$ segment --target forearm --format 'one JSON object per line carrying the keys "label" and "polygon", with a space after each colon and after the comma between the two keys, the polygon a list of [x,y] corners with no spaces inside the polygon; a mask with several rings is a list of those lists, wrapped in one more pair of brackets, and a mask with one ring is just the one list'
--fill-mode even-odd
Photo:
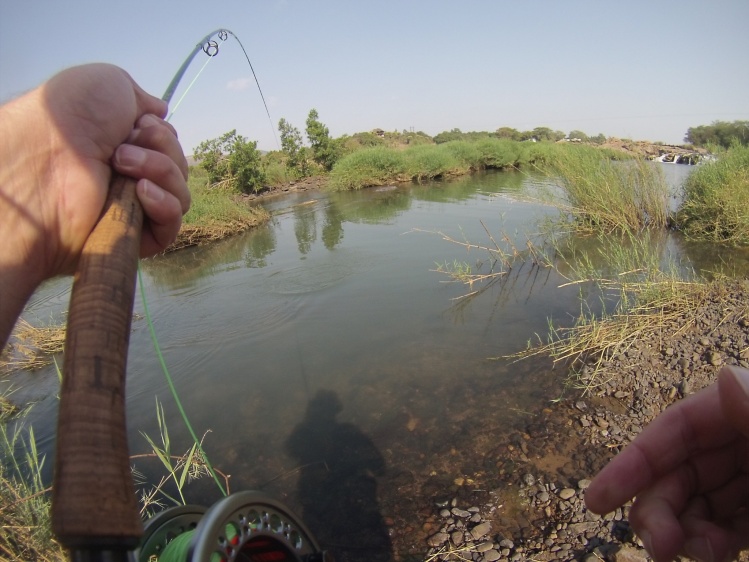
{"label": "forearm", "polygon": [[50,162],[48,136],[38,101],[38,91],[32,91],[0,108],[0,344],[4,345],[17,318],[31,294],[44,278],[43,267],[45,258],[44,237],[44,225],[40,224],[41,213],[36,212],[40,206],[52,203],[38,200],[37,185],[48,178]]}

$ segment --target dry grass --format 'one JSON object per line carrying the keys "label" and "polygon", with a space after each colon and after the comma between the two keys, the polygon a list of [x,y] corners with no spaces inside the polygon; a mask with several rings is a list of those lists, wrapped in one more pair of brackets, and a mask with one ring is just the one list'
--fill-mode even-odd
{"label": "dry grass", "polygon": [[40,515],[43,519],[49,515],[39,512],[39,497],[30,498],[25,488],[13,480],[0,473],[0,559],[16,562],[60,562],[68,560],[64,550],[50,535],[44,534],[40,537],[41,526],[49,527],[49,521],[39,521]]}
{"label": "dry grass", "polygon": [[183,225],[175,242],[165,250],[164,254],[189,247],[204,245],[230,237],[245,231],[264,222],[264,220],[255,218],[249,218],[242,220],[231,220],[217,224],[207,225],[193,225],[189,224]]}
{"label": "dry grass", "polygon": [[18,370],[31,370],[38,369],[52,363],[54,355],[63,351],[66,331],[64,325],[44,326],[33,326],[21,318],[17,324],[11,337],[11,342],[0,358],[0,374],[5,374]]}
{"label": "dry grass", "polygon": [[586,394],[606,382],[601,375],[607,362],[611,359],[625,353],[638,341],[657,341],[678,336],[692,327],[700,316],[696,313],[710,297],[712,285],[699,282],[691,282],[665,278],[659,281],[631,282],[620,279],[599,279],[595,281],[607,293],[615,295],[620,299],[615,311],[611,313],[604,313],[599,317],[584,308],[571,328],[557,328],[551,326],[545,343],[539,336],[538,346],[529,344],[527,349],[509,357],[517,360],[535,356],[550,356],[555,364],[570,365],[570,378]]}

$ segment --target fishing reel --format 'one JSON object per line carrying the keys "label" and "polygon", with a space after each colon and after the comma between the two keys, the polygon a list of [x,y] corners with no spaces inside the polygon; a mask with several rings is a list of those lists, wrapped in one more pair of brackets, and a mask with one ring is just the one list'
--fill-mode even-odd
{"label": "fishing reel", "polygon": [[332,554],[322,550],[299,518],[279,502],[258,491],[247,491],[236,493],[222,499],[208,509],[195,505],[180,506],[163,511],[146,522],[145,529],[136,558],[140,562],[333,562]]}

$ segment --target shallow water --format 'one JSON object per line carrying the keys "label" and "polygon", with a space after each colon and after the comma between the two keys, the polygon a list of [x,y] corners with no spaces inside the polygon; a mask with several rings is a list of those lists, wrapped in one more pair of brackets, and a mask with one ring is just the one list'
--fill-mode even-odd
{"label": "shallow water", "polygon": [[[524,197],[546,179],[517,172],[480,174],[450,182],[382,188],[342,194],[301,193],[264,203],[274,215],[270,225],[206,248],[186,250],[142,263],[145,293],[163,354],[189,417],[199,435],[213,463],[231,478],[231,489],[263,488],[302,510],[312,527],[348,499],[340,496],[342,481],[354,479],[346,494],[370,494],[359,503],[375,503],[376,479],[386,476],[446,471],[444,457],[460,450],[461,435],[470,435],[490,415],[493,427],[512,427],[519,419],[543,408],[560,388],[546,361],[513,363],[488,358],[516,353],[531,339],[548,332],[548,319],[568,325],[579,312],[578,287],[558,287],[565,281],[554,272],[520,260],[511,273],[472,298],[462,298],[469,290],[435,270],[439,264],[464,262],[485,273],[492,266],[487,252],[456,243],[495,244],[523,252],[544,217],[557,212]],[[158,440],[155,401],[163,402],[174,454],[182,453],[191,443],[160,370],[143,315],[143,305],[137,296],[128,368],[127,404],[131,454],[150,451],[141,431]],[[52,368],[13,376],[18,399],[37,401],[30,416],[41,451],[48,454],[47,473],[51,467],[58,382]],[[59,280],[46,284],[28,305],[27,316],[41,320],[60,317],[67,304],[69,281]],[[662,251],[698,268],[707,267],[709,251],[667,236]],[[190,486],[189,499],[209,504],[218,499],[218,492],[206,478]],[[159,464],[145,460],[137,467],[149,479],[158,480]],[[746,257],[727,251],[724,259],[738,268]],[[360,529],[366,524],[351,515],[348,523]]]}

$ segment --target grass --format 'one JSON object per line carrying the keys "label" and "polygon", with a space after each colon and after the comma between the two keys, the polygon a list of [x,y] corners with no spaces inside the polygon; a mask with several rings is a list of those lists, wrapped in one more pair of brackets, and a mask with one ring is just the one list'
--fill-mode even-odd
{"label": "grass", "polygon": [[249,206],[239,194],[219,185],[209,186],[207,173],[199,167],[192,167],[190,172],[189,187],[192,197],[192,201],[190,209],[183,219],[183,224],[177,239],[166,251],[172,251],[191,246],[199,245],[222,239],[268,221],[270,216],[263,208]]}
{"label": "grass", "polygon": [[367,186],[376,186],[406,180],[406,162],[402,151],[380,146],[360,150],[345,157],[336,164],[331,172],[328,187],[335,191],[357,189]]}
{"label": "grass", "polygon": [[65,325],[33,326],[24,319],[20,319],[15,326],[10,343],[0,358],[0,374],[4,374],[18,370],[34,370],[52,363],[54,355],[63,351],[65,340]]}
{"label": "grass", "polygon": [[570,146],[556,152],[554,161],[550,166],[550,172],[560,178],[561,196],[552,196],[552,200],[566,215],[568,221],[576,231],[592,232],[635,231],[645,228],[663,228],[669,223],[668,208],[669,188],[661,169],[644,159],[615,160],[599,149],[585,146]]}
{"label": "grass", "polygon": [[[194,442],[190,448],[182,455],[174,455],[164,412],[163,406],[157,399],[156,404],[157,419],[159,427],[159,443],[143,432],[142,434],[151,448],[152,453],[131,456],[131,460],[144,459],[157,459],[165,470],[164,474],[155,485],[150,485],[146,478],[133,467],[133,474],[136,484],[140,489],[141,516],[146,517],[150,516],[166,507],[165,501],[175,506],[186,505],[185,492],[187,484],[196,479],[213,476],[211,472],[212,468],[203,454],[202,443],[204,436],[200,443]],[[230,493],[229,486],[229,477],[221,471],[214,469],[223,479],[226,494]]]}
{"label": "grass", "polygon": [[[637,341],[660,341],[666,335],[670,338],[677,336],[699,319],[695,312],[707,299],[711,286],[691,271],[682,267],[672,259],[662,257],[659,246],[648,233],[627,232],[610,235],[601,235],[595,257],[586,252],[578,253],[570,246],[556,245],[556,259],[547,263],[568,280],[566,285],[586,286],[589,293],[598,293],[601,297],[601,312],[593,310],[581,288],[581,307],[579,315],[571,327],[557,328],[550,319],[548,333],[545,340],[539,336],[537,342],[529,341],[528,348],[512,357],[518,359],[534,356],[550,356],[554,362],[571,366],[570,378],[585,393],[597,387],[607,362],[612,358],[624,353]],[[679,323],[678,329],[673,329],[674,323]]]}
{"label": "grass", "polygon": [[702,164],[691,174],[684,186],[684,197],[677,216],[677,223],[687,236],[694,239],[728,243],[738,245],[749,245],[749,147],[736,145],[721,155],[716,161]]}
{"label": "grass", "polygon": [[363,149],[348,155],[337,162],[330,174],[329,188],[338,191],[409,181],[420,181],[466,174],[477,170],[515,168],[547,160],[555,149],[553,145],[522,143],[501,139],[486,138],[476,141],[454,141],[437,145],[415,145],[403,149],[380,146]]}
{"label": "grass", "polygon": [[[51,528],[51,503],[49,493],[51,489],[44,485],[42,474],[45,458],[38,453],[33,428],[26,429],[22,422],[23,412],[14,417],[4,416],[0,424],[0,448],[3,460],[0,464],[0,560],[38,562],[62,562],[68,559],[66,552],[53,536]],[[133,475],[140,492],[141,515],[146,518],[169,505],[185,505],[185,489],[192,480],[211,475],[209,464],[203,456],[199,445],[195,443],[182,455],[174,455],[162,407],[157,401],[157,415],[160,434],[158,442],[143,434],[153,452],[130,457],[135,463],[154,458],[161,464],[165,472],[156,484],[149,483],[133,466]],[[229,494],[229,476],[218,470],[213,469],[223,478],[225,489]]]}
{"label": "grass", "polygon": [[0,426],[0,449],[3,453],[3,460],[0,464],[0,559],[12,561],[45,562],[60,562],[67,559],[64,549],[55,541],[51,531],[50,500],[42,480],[41,473],[45,458],[38,455],[33,429],[26,430],[21,423],[16,423],[14,429],[4,422]]}

